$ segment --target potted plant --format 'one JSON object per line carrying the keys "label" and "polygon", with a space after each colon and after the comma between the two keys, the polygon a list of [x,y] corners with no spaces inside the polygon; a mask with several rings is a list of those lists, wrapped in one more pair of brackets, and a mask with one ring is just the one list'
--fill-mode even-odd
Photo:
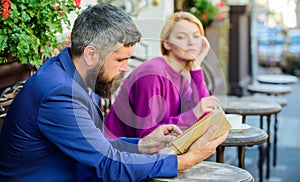
{"label": "potted plant", "polygon": [[194,0],[190,2],[190,6],[189,11],[197,17],[202,22],[203,26],[206,26],[213,22],[213,21],[217,19],[218,20],[224,18],[221,16],[223,15],[219,13],[219,9],[225,6],[225,3],[222,1],[218,1],[217,3],[210,0]]}
{"label": "potted plant", "polygon": [[71,12],[79,12],[80,0],[0,0],[0,26],[1,24],[0,33],[0,90],[12,85],[19,81],[22,81],[29,77],[32,70],[36,70],[42,64],[44,60],[51,56],[52,52],[59,47],[58,42],[57,34],[63,32],[64,27],[70,28],[70,23],[67,14]]}
{"label": "potted plant", "polygon": [[1,26],[0,33],[0,63],[7,62],[9,57],[11,57],[17,60],[22,64],[29,64],[35,67],[40,66],[45,58],[49,58],[54,49],[58,47],[57,42],[57,33],[62,33],[64,23],[69,29],[70,23],[67,14],[73,11],[78,13],[79,9],[80,0],[13,0],[15,1],[7,0],[1,0],[0,9],[0,22]]}

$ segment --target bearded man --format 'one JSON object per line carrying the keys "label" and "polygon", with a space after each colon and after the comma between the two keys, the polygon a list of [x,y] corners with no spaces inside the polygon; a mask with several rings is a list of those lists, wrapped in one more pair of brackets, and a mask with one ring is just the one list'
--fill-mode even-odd
{"label": "bearded man", "polygon": [[10,107],[1,130],[0,143],[0,181],[114,181],[140,181],[158,176],[171,177],[177,175],[177,171],[189,168],[198,163],[213,153],[218,145],[225,140],[226,135],[216,140],[207,143],[203,149],[196,141],[186,154],[177,156],[172,154],[160,154],[156,152],[161,149],[177,135],[181,133],[180,129],[174,125],[165,125],[158,128],[150,134],[142,139],[132,138],[122,138],[112,141],[107,140],[103,135],[102,130],[103,117],[102,112],[94,101],[94,96],[107,97],[117,88],[121,78],[128,69],[128,60],[133,53],[135,44],[140,40],[141,34],[129,16],[120,9],[109,5],[98,4],[83,11],[76,19],[71,35],[71,47],[67,47],[57,56],[51,58],[44,63],[38,71],[27,80],[22,90],[18,93]]}

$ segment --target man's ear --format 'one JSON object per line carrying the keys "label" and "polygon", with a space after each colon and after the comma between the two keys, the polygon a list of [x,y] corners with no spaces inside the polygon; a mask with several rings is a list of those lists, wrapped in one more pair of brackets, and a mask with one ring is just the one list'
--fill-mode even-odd
{"label": "man's ear", "polygon": [[93,46],[88,46],[86,47],[85,47],[83,55],[87,65],[92,66],[97,62],[99,57],[97,49]]}

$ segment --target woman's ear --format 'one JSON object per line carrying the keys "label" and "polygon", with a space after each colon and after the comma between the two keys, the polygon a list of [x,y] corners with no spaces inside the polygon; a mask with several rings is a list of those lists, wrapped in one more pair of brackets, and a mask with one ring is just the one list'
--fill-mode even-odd
{"label": "woman's ear", "polygon": [[166,50],[169,51],[171,50],[171,46],[170,45],[167,41],[163,41],[163,45]]}
{"label": "woman's ear", "polygon": [[96,63],[97,63],[99,57],[98,52],[96,48],[92,46],[88,46],[86,47],[85,47],[83,55],[87,65],[92,66]]}

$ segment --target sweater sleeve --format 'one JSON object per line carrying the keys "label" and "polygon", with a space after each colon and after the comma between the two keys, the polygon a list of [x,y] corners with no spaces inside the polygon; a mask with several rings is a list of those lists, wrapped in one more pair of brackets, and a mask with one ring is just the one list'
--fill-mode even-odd
{"label": "sweater sleeve", "polygon": [[207,87],[207,83],[206,85],[204,74],[202,69],[199,70],[195,70],[190,72],[191,74],[192,81],[191,83],[194,90],[197,90],[198,95],[197,96],[197,97],[193,99],[195,99],[199,101],[203,98],[208,96],[210,95],[208,90]]}
{"label": "sweater sleeve", "polygon": [[175,82],[160,75],[148,75],[139,78],[132,84],[128,87],[128,82],[124,82],[124,84],[110,111],[105,120],[105,136],[109,138],[117,138],[122,136],[131,137],[138,137],[140,138],[146,136],[159,126],[165,124],[174,124],[179,125],[181,129],[185,129],[197,121],[197,119],[191,108],[187,109],[182,106],[182,99],[188,100],[187,96],[180,96],[180,89]]}

